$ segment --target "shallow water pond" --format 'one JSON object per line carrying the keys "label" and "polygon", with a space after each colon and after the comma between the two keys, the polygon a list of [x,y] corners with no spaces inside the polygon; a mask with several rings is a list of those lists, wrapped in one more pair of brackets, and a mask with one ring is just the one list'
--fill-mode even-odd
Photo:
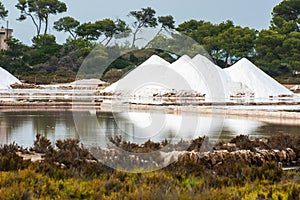
{"label": "shallow water pond", "polygon": [[28,147],[32,146],[36,134],[39,133],[48,137],[53,142],[59,139],[72,138],[79,138],[84,145],[106,145],[109,136],[121,135],[123,139],[129,141],[137,143],[142,143],[150,139],[153,141],[160,141],[167,139],[173,142],[177,142],[181,139],[188,140],[206,135],[215,140],[227,140],[241,134],[246,134],[255,137],[270,136],[277,133],[296,134],[300,133],[300,125],[288,125],[277,123],[267,123],[245,118],[229,118],[222,116],[199,115],[188,113],[180,114],[176,114],[152,112],[117,112],[113,113],[109,112],[102,112],[96,113],[92,111],[83,112],[75,111],[76,112],[66,111],[6,111],[0,113],[0,143],[2,144],[15,142],[23,146]]}

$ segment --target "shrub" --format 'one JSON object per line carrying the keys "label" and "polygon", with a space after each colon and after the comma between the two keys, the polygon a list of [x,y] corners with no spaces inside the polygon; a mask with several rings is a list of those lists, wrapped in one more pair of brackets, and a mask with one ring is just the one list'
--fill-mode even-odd
{"label": "shrub", "polygon": [[26,168],[29,165],[30,161],[25,161],[19,156],[16,153],[19,149],[18,145],[14,143],[8,145],[6,144],[0,148],[0,171],[8,171],[22,169]]}
{"label": "shrub", "polygon": [[53,147],[51,145],[50,139],[49,141],[45,136],[42,136],[39,134],[36,135],[36,140],[34,142],[34,147],[30,149],[38,153],[45,153],[49,151],[52,151],[53,149]]}

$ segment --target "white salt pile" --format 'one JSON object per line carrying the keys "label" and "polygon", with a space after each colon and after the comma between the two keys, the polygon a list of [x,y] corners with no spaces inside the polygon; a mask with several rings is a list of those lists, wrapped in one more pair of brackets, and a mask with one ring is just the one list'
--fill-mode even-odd
{"label": "white salt pile", "polygon": [[[141,95],[148,96],[152,93],[151,88],[153,87],[154,92],[158,92],[162,90],[167,90],[162,88],[164,86],[154,85],[144,85],[148,81],[145,79],[149,78],[148,83],[154,82],[155,84],[155,80],[162,79],[166,79],[165,74],[166,66],[170,65],[170,63],[156,55],[153,55],[143,63],[137,67],[124,77],[111,85],[102,90],[103,93],[119,93],[123,95],[133,95],[133,92],[140,96]],[[144,89],[144,94],[140,92]]]}
{"label": "white salt pile", "polygon": [[1,67],[0,68],[0,88],[1,90],[6,89],[11,89],[11,88],[10,84],[11,85],[15,83],[21,84],[20,80],[19,80],[14,76],[6,70]]}
{"label": "white salt pile", "polygon": [[171,64],[154,54],[150,58],[121,79],[100,92],[117,94],[122,98],[129,98],[128,101],[138,103],[149,103],[149,97],[162,97],[169,92],[171,98],[173,95],[179,97],[179,94],[205,94],[205,101],[212,102],[227,102],[233,100],[233,97],[239,99],[243,98],[247,101],[268,101],[276,99],[293,97],[293,93],[265,73],[248,60],[244,58],[232,66],[223,70],[207,58],[201,55],[197,55],[192,59],[186,55],[183,56]]}
{"label": "white salt pile", "polygon": [[269,76],[251,62],[245,58],[243,58],[231,67],[224,69],[231,78],[233,82],[237,82],[242,83],[245,87],[250,89],[254,94],[254,98],[257,100],[267,100],[271,97],[289,96],[294,94],[293,93],[275,80]]}
{"label": "white salt pile", "polygon": [[184,55],[170,65],[169,64],[170,69],[174,71],[181,80],[178,78],[174,77],[174,82],[176,82],[175,88],[173,88],[174,90],[179,91],[195,91],[200,93],[207,94],[209,93],[209,86],[205,81],[205,74],[202,73],[195,65],[190,57],[186,55]]}
{"label": "white salt pile", "polygon": [[229,89],[229,85],[232,81],[230,77],[220,67],[214,64],[214,63],[204,56],[197,54],[192,60],[194,64],[197,68],[199,73],[203,74],[205,84],[208,89],[208,91],[207,95],[208,99],[206,100],[217,102],[225,102],[229,97],[230,93]]}

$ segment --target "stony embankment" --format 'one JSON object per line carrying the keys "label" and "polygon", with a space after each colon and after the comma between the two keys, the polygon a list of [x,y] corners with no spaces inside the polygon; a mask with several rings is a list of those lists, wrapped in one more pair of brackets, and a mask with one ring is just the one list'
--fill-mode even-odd
{"label": "stony embankment", "polygon": [[[106,148],[94,147],[82,150],[81,148],[73,149],[75,157],[54,159],[50,157],[49,150],[52,154],[63,152],[60,148],[56,149],[50,148],[49,144],[43,146],[39,141],[36,146],[29,151],[18,152],[17,155],[21,157],[25,160],[37,161],[41,162],[45,157],[53,161],[58,166],[66,166],[65,159],[69,162],[74,162],[71,160],[79,160],[87,162],[85,163],[99,162],[113,168],[125,170],[131,170],[135,168],[142,170],[151,170],[165,167],[170,164],[175,165],[184,165],[187,163],[204,166],[208,169],[214,169],[235,162],[240,162],[250,166],[261,166],[267,162],[276,162],[279,167],[283,167],[300,166],[300,137],[285,135],[279,135],[268,138],[256,139],[251,140],[248,136],[240,135],[227,142],[219,142],[214,144],[206,137],[200,137],[189,142],[182,141],[176,144],[171,144],[166,140],[160,143],[148,141],[141,145],[136,144],[124,141],[119,137],[111,138],[111,148]],[[83,150],[85,157],[78,157]],[[70,155],[69,149],[66,156]],[[65,146],[72,146],[70,143]],[[41,141],[46,140],[42,137]]]}

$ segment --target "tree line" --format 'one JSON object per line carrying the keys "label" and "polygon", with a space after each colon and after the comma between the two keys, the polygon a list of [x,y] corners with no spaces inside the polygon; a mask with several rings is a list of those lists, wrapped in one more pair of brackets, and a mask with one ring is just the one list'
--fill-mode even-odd
{"label": "tree line", "polygon": [[[127,24],[126,20],[106,18],[97,20],[93,22],[80,22],[71,16],[65,16],[54,22],[53,27],[56,31],[68,33],[69,36],[63,44],[57,44],[55,36],[48,33],[50,17],[67,11],[67,4],[58,0],[19,0],[15,6],[21,12],[18,21],[31,20],[36,33],[32,40],[32,46],[25,45],[16,38],[10,38],[7,42],[10,48],[6,51],[0,51],[0,65],[20,76],[25,77],[30,75],[71,76],[75,74],[84,59],[96,46],[99,53],[96,59],[103,59],[110,56],[107,48],[111,46],[113,39],[120,39],[131,36],[126,48],[139,49],[135,43],[141,39],[142,30],[148,28],[157,28],[157,34],[152,43],[145,45],[150,48],[159,43],[174,45],[172,39],[163,36],[163,30],[167,31],[176,38],[176,31],[190,37],[203,47],[216,64],[222,67],[228,67],[244,56],[249,59],[269,74],[275,76],[286,76],[291,77],[295,71],[300,70],[300,0],[284,0],[273,8],[272,17],[269,28],[260,31],[247,27],[236,26],[233,22],[228,20],[218,24],[200,20],[191,19],[176,26],[173,16],[156,16],[156,11],[149,7],[129,12],[128,16],[135,21],[131,24]],[[111,70],[118,69],[124,70],[135,66],[141,62],[147,54],[132,54],[128,57],[124,56],[112,64]],[[5,5],[0,1],[0,19],[5,20],[9,11],[5,9]],[[168,59],[172,59],[167,55],[157,50],[152,50]],[[124,47],[117,46],[114,52],[121,52]]]}

